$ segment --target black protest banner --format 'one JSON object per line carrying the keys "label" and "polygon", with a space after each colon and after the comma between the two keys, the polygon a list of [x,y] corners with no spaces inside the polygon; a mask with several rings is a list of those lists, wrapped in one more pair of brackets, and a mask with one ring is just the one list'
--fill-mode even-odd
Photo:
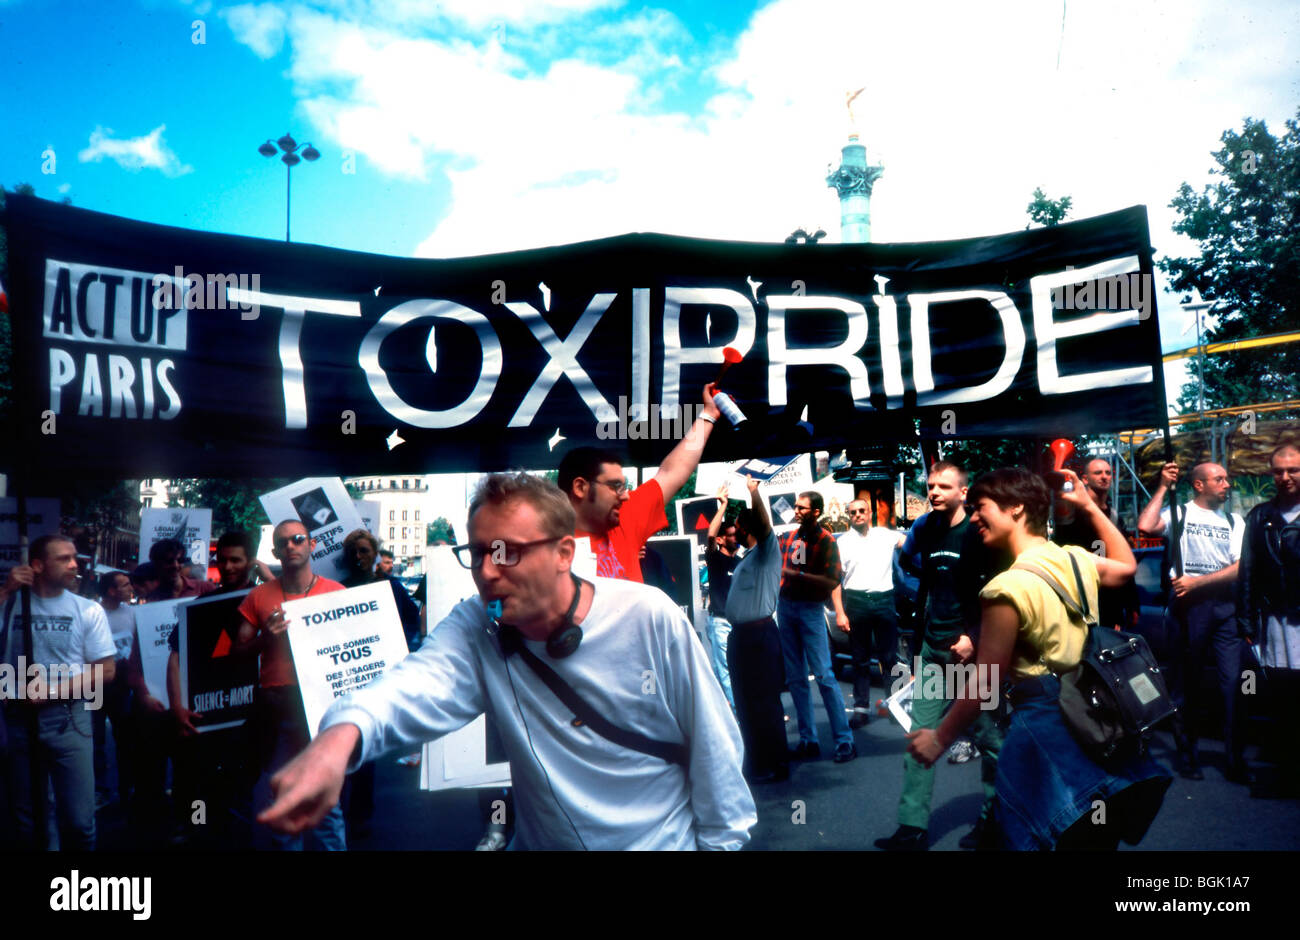
{"label": "black protest banner", "polygon": [[450,471],[553,466],[563,448],[585,443],[619,447],[637,464],[654,465],[678,442],[730,345],[745,355],[722,383],[750,419],[737,430],[718,428],[703,455],[708,461],[832,448],[916,434],[962,437],[1077,434],[1159,424],[1165,408],[1146,213],[1142,206],[1048,229],[957,241],[909,244],[791,245],[736,243],[639,234],[524,252],[448,260],[403,259],[149,225],[15,195],[7,204],[22,459],[33,474],[83,469],[124,477],[265,475],[289,463],[317,474],[432,469]]}
{"label": "black protest banner", "polygon": [[179,639],[182,696],[188,707],[204,717],[193,720],[194,726],[201,732],[240,725],[252,716],[254,691],[258,681],[258,657],[233,655],[233,646],[242,618],[237,609],[250,591],[244,590],[207,596],[180,606]]}

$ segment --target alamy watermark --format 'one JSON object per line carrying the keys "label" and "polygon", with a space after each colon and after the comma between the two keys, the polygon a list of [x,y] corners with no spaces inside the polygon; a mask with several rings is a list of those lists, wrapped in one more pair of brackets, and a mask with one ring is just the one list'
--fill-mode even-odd
{"label": "alamy watermark", "polygon": [[917,656],[910,672],[906,663],[898,662],[892,668],[890,673],[894,680],[890,690],[891,696],[900,693],[914,676],[917,683],[912,695],[931,700],[943,698],[954,701],[974,697],[979,698],[981,710],[994,710],[999,706],[1000,696],[999,669],[997,665],[972,662],[940,664],[924,662]]}
{"label": "alamy watermark", "polygon": [[48,665],[41,663],[27,663],[25,656],[19,654],[16,666],[6,662],[0,664],[0,699],[11,700],[28,699],[33,686],[43,690],[40,697],[42,701],[85,700],[86,710],[97,710],[102,707],[104,691],[103,665],[98,663],[91,665],[57,663]]}
{"label": "alamy watermark", "polygon": [[703,410],[703,405],[682,405],[671,409],[661,406],[650,406],[649,410],[652,417],[641,419],[630,418],[627,396],[620,396],[617,415],[610,410],[608,417],[597,424],[597,437],[602,440],[681,440],[689,433],[694,423]]}
{"label": "alamy watermark", "polygon": [[186,273],[181,266],[176,265],[172,276],[157,273],[152,279],[154,309],[218,310],[237,309],[242,312],[241,319],[254,320],[260,316],[260,305],[255,303],[237,302],[229,298],[232,291],[242,292],[238,297],[261,292],[260,274],[206,274]]}
{"label": "alamy watermark", "polygon": [[[1085,280],[1078,284],[1066,284],[1051,289],[1053,308],[1068,310],[1107,310],[1111,311],[1136,310],[1140,311],[1139,319],[1144,320],[1150,316],[1155,291],[1151,275],[1138,272]],[[1073,266],[1067,266],[1066,271],[1073,270]]]}

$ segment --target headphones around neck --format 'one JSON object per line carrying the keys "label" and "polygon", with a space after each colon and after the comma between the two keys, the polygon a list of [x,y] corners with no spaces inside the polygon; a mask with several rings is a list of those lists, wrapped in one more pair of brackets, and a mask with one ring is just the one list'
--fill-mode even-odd
{"label": "headphones around neck", "polygon": [[[583,637],[583,630],[573,621],[581,596],[581,586],[583,582],[577,576],[570,572],[574,585],[574,597],[562,622],[546,639],[546,652],[551,658],[558,659],[566,658],[576,652]],[[503,655],[507,658],[519,650],[523,642],[522,636],[516,627],[499,621],[499,613],[494,614],[494,610],[499,611],[499,602],[495,602],[489,606],[488,614],[496,628],[500,638]]]}

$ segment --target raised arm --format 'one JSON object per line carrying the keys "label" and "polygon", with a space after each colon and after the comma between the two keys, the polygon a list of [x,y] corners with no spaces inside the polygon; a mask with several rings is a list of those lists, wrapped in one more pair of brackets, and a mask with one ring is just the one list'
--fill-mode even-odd
{"label": "raised arm", "polygon": [[1102,555],[1095,559],[1101,586],[1111,588],[1120,587],[1132,579],[1137,569],[1136,561],[1128,542],[1106,513],[1102,512],[1076,474],[1069,469],[1060,471],[1074,484],[1073,491],[1059,494],[1060,499],[1074,507],[1077,515],[1087,515],[1102,542]]}
{"label": "raised arm", "polygon": [[1177,463],[1170,462],[1165,464],[1162,468],[1158,484],[1150,500],[1139,516],[1138,527],[1141,534],[1149,536],[1162,536],[1166,527],[1160,517],[1167,492],[1177,481],[1179,474]]}
{"label": "raised arm", "polygon": [[727,511],[729,490],[725,482],[719,489],[716,496],[719,502],[718,508],[710,523],[707,535],[708,541],[707,548],[712,549],[713,541],[719,533]]}
{"label": "raised arm", "polygon": [[746,483],[751,499],[751,506],[763,531],[750,533],[760,542],[764,540],[771,529],[771,524],[765,500],[759,491],[759,483],[747,475]]}
{"label": "raised arm", "polygon": [[720,413],[713,401],[713,395],[716,389],[707,385],[703,392],[703,407],[686,435],[663,460],[654,478],[660,486],[665,504],[669,502],[685,483],[698,466],[705,446]]}

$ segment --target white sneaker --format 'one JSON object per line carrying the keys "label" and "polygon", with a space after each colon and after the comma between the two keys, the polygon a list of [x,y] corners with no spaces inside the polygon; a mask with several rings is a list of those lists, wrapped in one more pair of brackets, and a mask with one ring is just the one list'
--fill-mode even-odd
{"label": "white sneaker", "polygon": [[975,758],[980,756],[980,752],[975,744],[968,739],[963,738],[954,743],[948,751],[948,762],[954,764],[966,763]]}
{"label": "white sneaker", "polygon": [[477,845],[474,851],[502,851],[508,846],[504,826],[494,824],[490,824]]}

